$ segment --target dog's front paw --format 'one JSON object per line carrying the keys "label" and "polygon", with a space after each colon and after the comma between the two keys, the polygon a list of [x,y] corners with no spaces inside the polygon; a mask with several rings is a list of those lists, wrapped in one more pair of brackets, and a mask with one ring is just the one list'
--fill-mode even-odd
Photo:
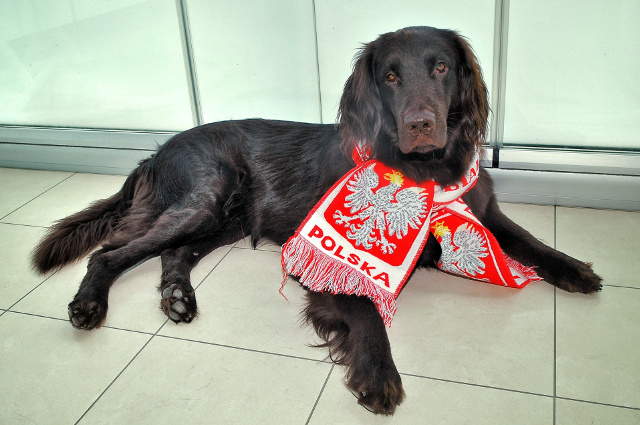
{"label": "dog's front paw", "polygon": [[390,415],[394,413],[396,406],[400,404],[404,398],[405,394],[402,385],[401,378],[394,365],[376,364],[372,362],[364,361],[359,366],[349,372],[347,380],[347,385],[357,398],[359,403],[368,410],[377,414]]}
{"label": "dog's front paw", "polygon": [[578,292],[587,294],[602,290],[602,278],[593,272],[591,264],[582,262],[578,260],[572,259],[565,264],[561,264],[549,271],[540,270],[539,274],[548,282],[559,288],[569,292]]}
{"label": "dog's front paw", "polygon": [[108,306],[106,302],[84,300],[76,296],[76,298],[68,306],[68,312],[70,321],[75,328],[83,330],[89,330],[100,327],[106,318]]}
{"label": "dog's front paw", "polygon": [[191,322],[197,313],[197,306],[194,292],[191,288],[187,289],[175,283],[168,286],[162,290],[162,294],[161,307],[165,314],[175,323],[185,322],[187,323]]}

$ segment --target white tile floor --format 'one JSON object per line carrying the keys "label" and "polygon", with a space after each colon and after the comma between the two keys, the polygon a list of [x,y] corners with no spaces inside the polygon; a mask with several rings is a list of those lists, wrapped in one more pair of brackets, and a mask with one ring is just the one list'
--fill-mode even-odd
{"label": "white tile floor", "polygon": [[281,274],[278,247],[266,245],[254,252],[244,242],[216,250],[193,271],[201,315],[190,325],[169,324],[160,310],[156,287],[160,273],[159,261],[155,258],[125,274],[111,289],[109,319],[101,329],[89,332],[75,331],[67,321],[66,306],[74,294],[86,266],[84,261],[50,276],[38,276],[29,268],[28,255],[49,224],[119,189],[125,177],[7,169],[0,169],[0,338],[0,424],[240,424],[356,424],[360,423],[433,424],[640,424],[640,261],[640,213],[505,204],[502,209],[542,240],[584,260],[592,261],[606,284],[601,294],[588,296],[561,292],[542,282],[514,290],[457,278],[435,271],[417,271],[398,300],[398,312],[389,333],[397,365],[408,396],[392,418],[376,417],[357,405],[342,381],[343,370],[324,360],[325,352],[306,345],[317,340],[309,329],[300,326],[301,289],[292,282],[284,288],[289,303],[278,293]]}

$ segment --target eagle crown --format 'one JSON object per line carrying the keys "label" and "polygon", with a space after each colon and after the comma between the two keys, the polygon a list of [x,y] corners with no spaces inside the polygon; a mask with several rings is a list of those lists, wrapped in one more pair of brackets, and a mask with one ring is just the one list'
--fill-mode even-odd
{"label": "eagle crown", "polygon": [[385,179],[398,186],[402,186],[403,182],[403,174],[396,170],[394,170],[390,173],[386,173],[384,176]]}
{"label": "eagle crown", "polygon": [[440,221],[442,222],[436,222],[433,226],[433,230],[434,236],[438,237],[442,237],[446,235],[451,233],[449,229],[444,223],[444,221]]}

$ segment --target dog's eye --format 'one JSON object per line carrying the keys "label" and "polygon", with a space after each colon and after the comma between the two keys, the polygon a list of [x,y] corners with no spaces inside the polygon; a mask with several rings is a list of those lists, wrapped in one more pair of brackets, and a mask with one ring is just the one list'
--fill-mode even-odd
{"label": "dog's eye", "polygon": [[397,78],[396,75],[390,72],[385,77],[386,81],[389,83],[395,83],[397,82]]}
{"label": "dog's eye", "polygon": [[439,62],[436,66],[435,68],[436,72],[442,74],[446,72],[447,68],[446,64],[443,62]]}

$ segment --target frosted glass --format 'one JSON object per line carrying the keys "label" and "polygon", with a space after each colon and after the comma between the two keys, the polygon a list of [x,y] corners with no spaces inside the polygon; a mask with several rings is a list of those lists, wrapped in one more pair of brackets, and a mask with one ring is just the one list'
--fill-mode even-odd
{"label": "frosted glass", "polygon": [[345,83],[352,70],[352,59],[362,44],[374,40],[380,34],[393,31],[408,26],[428,26],[456,30],[469,39],[477,55],[483,70],[485,80],[490,90],[493,68],[494,10],[495,0],[454,0],[450,1],[410,0],[399,2],[384,0],[316,0],[317,26],[323,112],[323,121],[329,123],[335,122],[339,100]]}
{"label": "frosted glass", "polygon": [[226,1],[188,0],[188,11],[204,122],[257,117],[312,122],[319,122],[320,114],[313,15],[313,4],[311,0]]}
{"label": "frosted glass", "polygon": [[192,122],[175,0],[138,1],[134,0],[107,1],[99,0],[40,0],[36,2],[18,1],[0,1],[0,124],[132,129],[178,130],[190,127]]}
{"label": "frosted glass", "polygon": [[532,0],[519,0],[510,2],[508,53],[504,138],[505,143],[618,148],[640,148],[640,46],[640,2],[633,0],[598,0],[541,2]]}

